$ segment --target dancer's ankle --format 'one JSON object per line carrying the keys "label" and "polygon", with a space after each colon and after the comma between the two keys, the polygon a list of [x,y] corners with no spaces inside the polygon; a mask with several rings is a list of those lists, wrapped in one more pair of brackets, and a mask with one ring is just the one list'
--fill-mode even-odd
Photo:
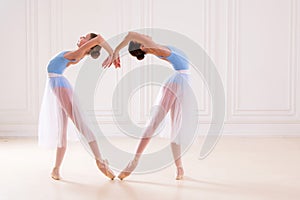
{"label": "dancer's ankle", "polygon": [[53,172],[54,170],[59,171],[60,170],[60,166],[56,166],[54,167],[53,168]]}
{"label": "dancer's ankle", "polygon": [[103,158],[101,157],[95,157],[95,160],[101,162],[103,162]]}
{"label": "dancer's ankle", "polygon": [[60,176],[59,167],[54,167],[51,173],[51,177],[55,180],[59,180],[62,178]]}

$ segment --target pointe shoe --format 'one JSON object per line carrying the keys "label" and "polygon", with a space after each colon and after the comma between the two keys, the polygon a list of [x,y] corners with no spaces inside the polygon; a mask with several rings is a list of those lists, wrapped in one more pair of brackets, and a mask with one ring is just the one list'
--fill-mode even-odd
{"label": "pointe shoe", "polygon": [[61,178],[59,174],[59,170],[56,168],[55,167],[52,171],[51,176],[54,180],[60,180]]}
{"label": "pointe shoe", "polygon": [[115,176],[111,169],[108,166],[108,161],[106,160],[96,160],[96,163],[99,170],[106,176],[112,180],[116,177]]}
{"label": "pointe shoe", "polygon": [[118,176],[119,179],[122,180],[131,174],[131,172],[122,171]]}
{"label": "pointe shoe", "polygon": [[130,161],[126,168],[118,175],[118,177],[121,181],[122,180],[131,174],[132,172],[136,167],[138,163],[138,160],[134,160]]}
{"label": "pointe shoe", "polygon": [[183,167],[177,167],[177,173],[176,180],[182,180],[184,175],[184,172]]}

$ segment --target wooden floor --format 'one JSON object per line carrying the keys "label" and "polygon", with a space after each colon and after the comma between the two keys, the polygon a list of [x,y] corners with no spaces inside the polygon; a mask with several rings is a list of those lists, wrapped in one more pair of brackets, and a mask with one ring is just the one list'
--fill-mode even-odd
{"label": "wooden floor", "polygon": [[[186,175],[183,181],[175,181],[175,168],[172,166],[155,173],[140,175],[133,175],[122,181],[116,180],[110,181],[99,172],[92,158],[78,142],[70,143],[66,155],[61,172],[64,180],[58,181],[52,180],[49,175],[55,158],[55,151],[38,148],[35,138],[20,138],[0,139],[0,200],[19,200],[23,199],[38,200],[63,200],[68,199],[77,200],[112,199],[127,200],[152,200],[156,199],[163,200],[194,200],[213,200],[217,199],[244,200],[300,200],[300,138],[288,138],[238,137],[228,136],[221,139],[212,153],[204,160],[198,159],[200,141],[196,142],[183,158]],[[112,138],[113,143],[134,148],[130,139]],[[150,144],[149,149],[156,148],[159,143],[154,140]]]}

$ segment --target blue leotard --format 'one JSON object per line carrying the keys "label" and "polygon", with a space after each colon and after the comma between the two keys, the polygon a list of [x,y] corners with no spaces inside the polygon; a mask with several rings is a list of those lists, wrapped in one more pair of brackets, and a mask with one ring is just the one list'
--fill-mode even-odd
{"label": "blue leotard", "polygon": [[50,73],[62,74],[66,68],[68,63],[73,60],[69,60],[64,57],[64,54],[68,51],[64,51],[60,53],[50,60],[50,61],[47,68],[49,74]]}
{"label": "blue leotard", "polygon": [[167,46],[167,48],[169,48],[171,52],[171,54],[170,55],[166,57],[158,56],[159,58],[163,58],[169,61],[172,65],[175,70],[185,70],[189,69],[189,66],[187,57],[184,52],[176,48],[171,46]]}
{"label": "blue leotard", "polygon": [[[70,60],[64,57],[64,54],[69,51],[63,51],[57,55],[52,59],[50,61],[47,67],[47,69],[48,73],[52,73],[62,75],[65,70],[67,66],[68,63],[73,61],[74,60]],[[52,88],[61,87],[67,88],[71,88],[71,86],[66,78],[62,76],[57,76],[59,77],[51,77],[50,80],[50,84]]]}

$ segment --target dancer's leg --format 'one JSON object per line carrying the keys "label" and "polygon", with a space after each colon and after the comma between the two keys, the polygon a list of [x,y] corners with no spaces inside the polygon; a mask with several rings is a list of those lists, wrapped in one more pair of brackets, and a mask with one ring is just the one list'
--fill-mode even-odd
{"label": "dancer's leg", "polygon": [[136,167],[138,163],[140,157],[149,142],[155,131],[170,109],[172,105],[176,98],[176,96],[174,92],[174,88],[169,85],[169,86],[164,88],[163,93],[161,101],[160,99],[159,109],[151,119],[150,123],[145,130],[143,134],[143,137],[140,142],[136,151],[135,157],[134,158],[122,172],[118,176],[121,180],[130,175],[131,173]]}
{"label": "dancer's leg", "polygon": [[181,145],[175,143],[171,143],[171,146],[174,159],[176,167],[177,167],[177,174],[176,179],[179,180],[183,178],[184,172],[182,164],[181,155]]}
{"label": "dancer's leg", "polygon": [[102,159],[99,151],[98,146],[96,141],[91,141],[93,142],[89,142],[89,145],[94,155],[95,155],[96,163],[101,172],[102,172],[111,179],[113,180],[115,177],[115,176],[111,169],[109,169],[108,165],[108,161]]}
{"label": "dancer's leg", "polygon": [[94,135],[90,129],[86,124],[83,119],[79,111],[78,106],[73,102],[72,95],[72,90],[67,88],[59,88],[56,93],[60,104],[70,118],[72,120],[79,132],[85,136],[85,138],[88,138],[89,145],[96,160],[97,159],[101,159],[101,155],[96,141],[94,137]]}
{"label": "dancer's leg", "polygon": [[174,90],[169,86],[169,87],[164,89],[162,98],[159,105],[159,109],[157,111],[151,119],[150,123],[143,133],[143,138],[142,138],[136,151],[136,158],[139,158],[142,153],[146,147],[149,142],[155,131],[162,121],[172,106],[175,101],[176,97]]}
{"label": "dancer's leg", "polygon": [[111,170],[109,169],[108,164],[106,160],[102,160],[100,152],[96,141],[94,135],[91,130],[86,124],[79,111],[78,105],[74,102],[72,98],[73,94],[72,95],[72,90],[67,88],[59,88],[59,91],[57,91],[57,96],[61,105],[70,118],[74,123],[77,128],[80,132],[82,134],[87,138],[88,142],[96,161],[96,163],[99,169],[107,176],[112,179],[115,177],[115,176]]}
{"label": "dancer's leg", "polygon": [[[171,142],[171,147],[175,164],[177,169],[177,174],[176,179],[179,180],[183,178],[184,172],[182,164],[181,155],[181,145],[174,142]],[[177,130],[180,126],[179,127],[177,123],[179,123],[178,120],[181,116],[178,116],[179,113],[177,112],[180,112],[180,108],[176,108],[176,106],[180,106],[180,105],[177,99],[176,99],[171,108],[170,111],[171,120],[172,128],[171,130],[174,132],[175,131],[179,131]],[[177,136],[176,134],[175,138]]]}
{"label": "dancer's leg", "polygon": [[53,179],[58,180],[60,179],[60,167],[62,163],[66,151],[67,139],[67,125],[68,121],[67,116],[63,109],[60,110],[61,113],[60,113],[62,121],[61,122],[61,131],[60,129],[61,134],[58,136],[60,137],[59,139],[61,143],[61,146],[57,147],[56,158],[55,165],[52,171],[51,175]]}
{"label": "dancer's leg", "polygon": [[97,142],[95,140],[91,142],[89,142],[89,145],[93,153],[93,155],[94,155],[96,160],[101,160],[102,159],[101,156],[98,146]]}

